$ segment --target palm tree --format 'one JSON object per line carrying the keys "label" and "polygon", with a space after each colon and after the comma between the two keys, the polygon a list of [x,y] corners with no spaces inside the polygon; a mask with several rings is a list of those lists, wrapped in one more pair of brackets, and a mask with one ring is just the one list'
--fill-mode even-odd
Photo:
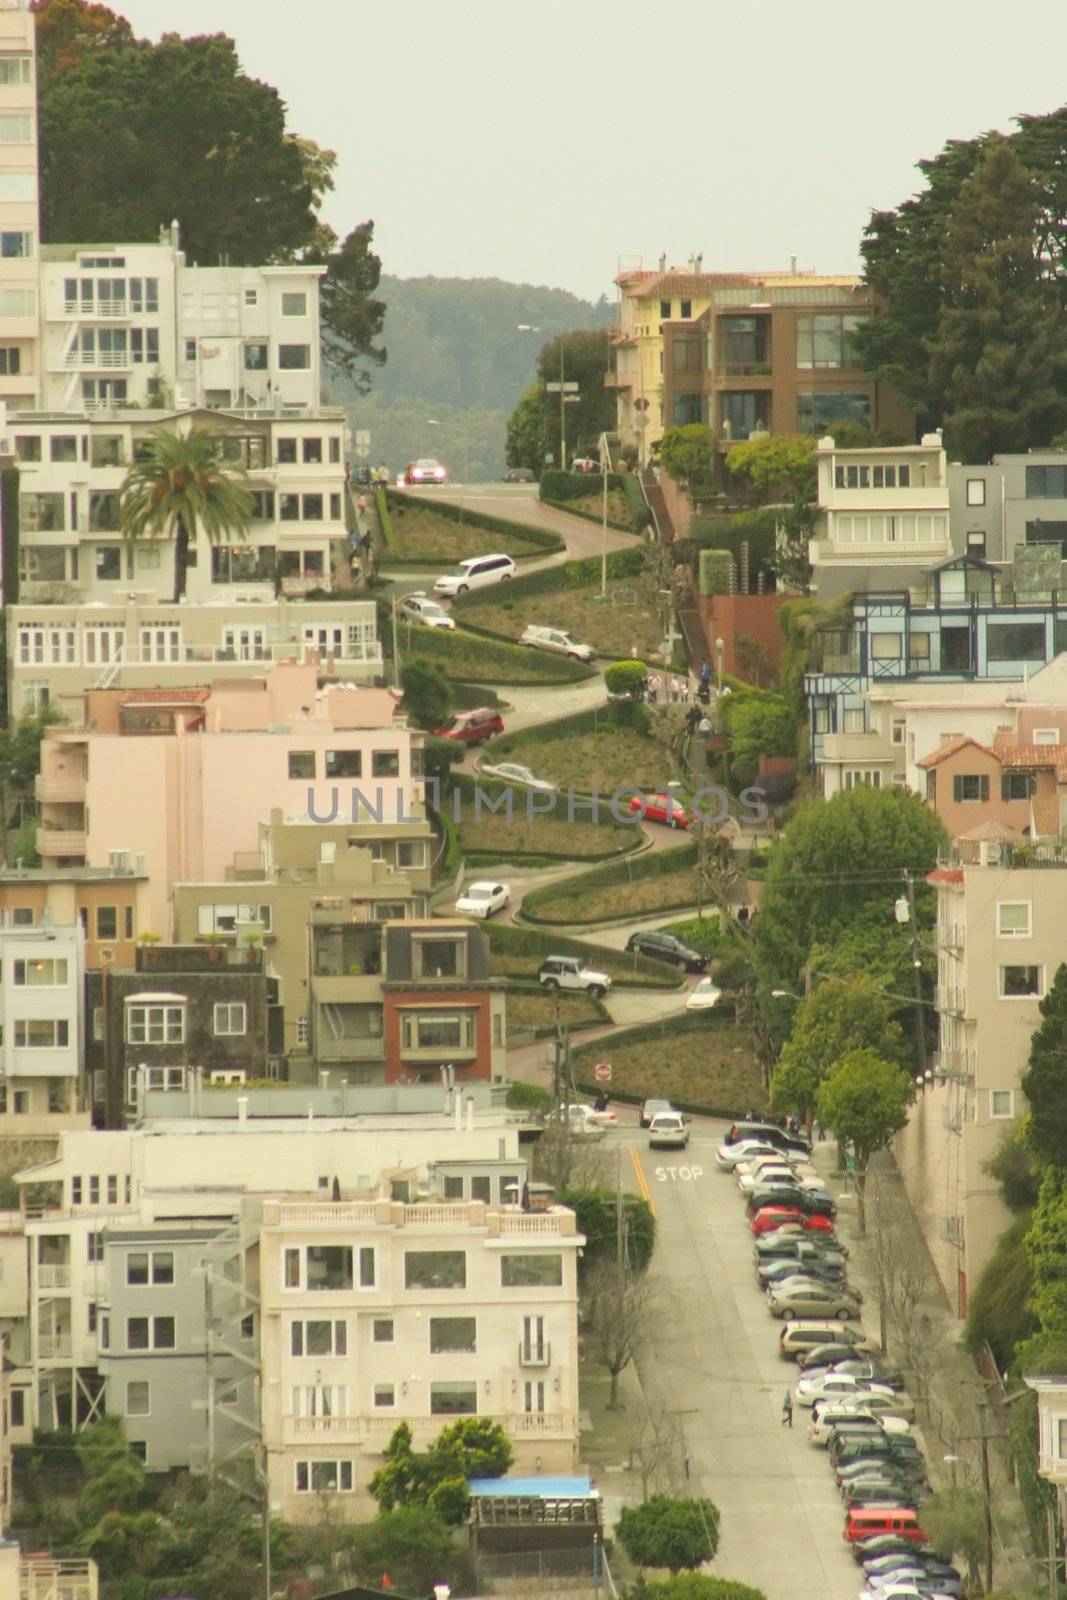
{"label": "palm tree", "polygon": [[175,553],[173,602],[177,603],[185,594],[189,547],[200,527],[213,545],[245,532],[252,514],[252,498],[243,482],[243,470],[222,464],[222,435],[195,427],[183,434],[164,428],[154,429],[127,473],[120,492],[119,515],[123,536],[128,540],[174,537]]}

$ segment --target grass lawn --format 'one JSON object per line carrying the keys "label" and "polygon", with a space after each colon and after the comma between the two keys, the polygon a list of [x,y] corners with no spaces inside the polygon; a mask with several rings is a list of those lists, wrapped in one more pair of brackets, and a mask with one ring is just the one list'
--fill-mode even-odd
{"label": "grass lawn", "polygon": [[567,822],[565,805],[561,804],[560,815],[527,817],[524,794],[516,790],[511,820],[503,812],[493,813],[484,810],[475,819],[473,795],[465,795],[459,828],[460,844],[465,855],[475,854],[498,856],[506,860],[517,857],[538,856],[578,861],[620,855],[636,847],[640,841],[639,829],[607,821],[595,824],[579,820]]}
{"label": "grass lawn", "polygon": [[605,716],[596,731],[574,732],[546,730],[540,737],[536,730],[525,731],[512,747],[506,738],[488,745],[488,761],[514,760],[528,766],[537,774],[554,780],[562,789],[588,793],[594,785],[605,799],[603,815],[612,819],[606,801],[616,789],[632,784],[653,789],[664,786],[666,757],[653,740],[631,728],[614,724]]}
{"label": "grass lawn", "polygon": [[614,658],[631,657],[648,660],[657,651],[663,635],[661,616],[650,580],[643,573],[620,581],[608,579],[608,599],[601,602],[599,578],[590,585],[518,597],[514,602],[498,592],[464,601],[457,618],[484,629],[517,639],[528,624],[549,625],[572,632],[580,641],[591,644],[601,655]]}
{"label": "grass lawn", "polygon": [[[427,563],[452,563],[478,554],[499,552],[515,557],[542,557],[549,553],[543,546],[524,540],[510,531],[484,529],[446,517],[422,502],[407,501],[391,508],[393,530],[400,555],[406,560],[424,559]],[[389,559],[387,553],[383,558],[386,565]]]}
{"label": "grass lawn", "polygon": [[568,894],[566,880],[539,894],[535,910],[539,921],[563,925],[573,924],[580,925],[632,916],[637,918],[654,914],[663,907],[684,906],[695,902],[696,892],[695,879],[691,863],[655,876],[636,877],[635,881],[583,887]]}
{"label": "grass lawn", "polygon": [[[576,510],[595,517],[600,521],[603,516],[603,489],[560,502],[552,502],[567,510]],[[614,523],[626,528],[631,525],[630,511],[625,497],[620,490],[610,489],[608,495],[608,518],[609,526]]]}
{"label": "grass lawn", "polygon": [[[579,681],[592,675],[589,668],[561,657],[466,633],[461,627],[453,631],[413,627],[410,655],[431,660],[451,679],[474,684],[482,682],[497,686],[551,684]],[[402,657],[408,653],[405,627],[400,630],[400,644]]]}
{"label": "grass lawn", "polygon": [[684,980],[676,968],[641,957],[635,957],[605,946],[571,940],[554,933],[493,921],[487,927],[490,949],[491,975],[533,980],[543,959],[553,954],[576,954],[589,965],[611,977],[616,985],[649,987],[659,989],[680,988]]}
{"label": "grass lawn", "polygon": [[749,1031],[729,1021],[697,1017],[690,1028],[665,1030],[660,1046],[652,1036],[626,1041],[625,1035],[578,1049],[574,1057],[574,1071],[579,1083],[592,1076],[592,1065],[598,1059],[609,1059],[612,1066],[612,1089],[642,1097],[663,1097],[681,1104],[698,1105],[741,1115],[750,1109],[761,1111],[767,1106],[761,1071],[753,1053]]}
{"label": "grass lawn", "polygon": [[[507,1028],[509,1035],[530,1030],[552,1030],[555,1023],[555,1005],[553,997],[544,991],[526,991],[509,989],[507,996]],[[563,995],[561,1006],[561,1018],[571,1029],[608,1023],[611,1017],[599,1002],[581,995]]]}

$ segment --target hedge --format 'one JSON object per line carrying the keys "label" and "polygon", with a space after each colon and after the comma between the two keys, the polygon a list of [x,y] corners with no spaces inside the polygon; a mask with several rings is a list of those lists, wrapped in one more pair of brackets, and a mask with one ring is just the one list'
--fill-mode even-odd
{"label": "hedge", "polygon": [[[554,864],[558,862],[610,862],[639,849],[643,841],[640,829],[624,824],[616,824],[610,813],[601,820],[601,825],[615,825],[619,838],[618,846],[602,853],[576,856],[573,851],[555,851],[544,849],[525,851],[482,851],[466,849],[463,855],[473,863],[516,862]],[[510,785],[496,778],[458,774],[451,780],[451,791],[459,791],[464,809],[473,807],[473,794],[475,785],[484,792],[495,796],[505,791]],[[577,827],[594,825],[594,819],[586,812],[579,810],[572,819],[567,819],[564,798],[560,796],[561,814],[535,813],[542,820],[559,822],[562,826]],[[513,812],[519,816],[525,816],[525,791],[520,789],[517,794]]]}
{"label": "hedge", "polygon": [[731,594],[735,587],[735,563],[730,550],[709,548],[699,550],[699,591],[702,596]]}
{"label": "hedge", "polygon": [[641,532],[651,523],[651,515],[639,479],[635,473],[628,472],[620,475],[622,491],[629,507],[633,525],[636,531]]}
{"label": "hedge", "polygon": [[[603,518],[601,514],[595,513],[566,502],[543,499],[541,503],[563,512],[569,516],[588,521],[597,526],[603,527]],[[629,522],[621,523],[608,517],[607,527],[614,531],[636,536],[641,530],[633,527]]]}
{"label": "hedge", "polygon": [[[731,1025],[735,1020],[724,1012],[718,1015],[705,1013],[695,1016],[686,1012],[659,1021],[616,1031],[610,1036],[610,1047],[622,1047],[632,1044],[661,1042],[666,1038],[676,1035],[708,1030],[720,1024]],[[578,1090],[596,1096],[604,1086],[584,1081],[579,1075],[583,1063],[601,1061],[609,1049],[607,1041],[600,1039],[594,1042],[579,1045],[571,1054],[571,1064]],[[732,1119],[744,1117],[750,1108],[737,1106],[722,1107],[693,1102],[675,1103],[676,1109],[692,1114]],[[623,1104],[641,1105],[647,1096],[617,1089],[613,1085],[610,1090],[611,1099]]]}
{"label": "hedge", "polygon": [[[635,958],[612,948],[515,924],[491,922],[485,927],[491,950],[495,947],[509,954],[530,956],[532,965],[539,966],[548,955],[574,956],[598,968],[607,963],[618,964],[625,960],[635,968],[632,976],[612,976],[613,988],[681,989],[685,980],[681,973],[643,956]],[[535,981],[535,969],[531,974],[531,981]]]}
{"label": "hedge", "polygon": [[374,488],[374,494],[381,533],[388,550],[394,556],[400,556],[392,524],[392,520],[386,491],[383,486],[379,485]]}
{"label": "hedge", "polygon": [[[491,532],[506,532],[539,548],[545,555],[557,553],[565,549],[565,543],[557,533],[509,519],[492,516],[445,501],[438,501],[435,496],[429,508],[448,519]],[[413,504],[395,491],[382,490],[388,507]],[[421,505],[428,503],[420,500],[413,503]]]}
{"label": "hedge", "polygon": [[[524,896],[521,911],[522,918],[554,926],[556,919],[538,916],[537,907],[556,901],[574,901],[590,890],[609,888],[667,875],[696,862],[696,845],[691,843],[677,847],[644,854],[635,861],[626,858],[555,882]],[[665,902],[656,910],[666,912],[694,905],[696,894],[695,887],[685,899]],[[615,922],[617,917],[590,919],[577,915],[571,918],[563,919],[564,923],[592,921]]]}
{"label": "hedge", "polygon": [[[583,588],[600,581],[602,567],[601,556],[569,560],[559,565],[515,578],[507,586],[507,598],[515,602],[531,596],[563,590]],[[608,577],[618,579],[639,576],[643,571],[643,550],[638,548],[609,552],[607,563]],[[456,596],[451,609],[458,616],[467,608],[484,600],[495,591],[483,590],[470,591],[464,596]]]}
{"label": "hedge", "polygon": [[[566,658],[535,651],[495,636],[483,636],[466,629],[447,630],[426,628],[420,631],[417,648],[413,647],[411,654],[433,660],[450,678],[470,685],[482,681],[499,686],[532,687],[580,682],[596,675],[591,668]],[[520,662],[525,670],[516,674]],[[456,646],[462,646],[462,659]]]}
{"label": "hedge", "polygon": [[[602,484],[603,476],[599,470],[596,474],[576,473],[556,468],[547,468],[542,473],[539,485],[539,498],[543,501],[563,502],[585,496]],[[621,474],[608,473],[608,490],[621,490]]]}

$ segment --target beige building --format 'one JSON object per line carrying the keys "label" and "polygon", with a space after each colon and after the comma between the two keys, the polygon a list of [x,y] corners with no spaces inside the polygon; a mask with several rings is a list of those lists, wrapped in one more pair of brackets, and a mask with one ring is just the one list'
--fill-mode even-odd
{"label": "beige building", "polygon": [[1018,1083],[1027,1064],[1031,1037],[1040,1020],[1039,1005],[1065,956],[1063,914],[1067,857],[1059,843],[1033,845],[994,838],[962,840],[929,877],[937,892],[939,1050],[933,1082],[920,1093],[895,1147],[898,1163],[923,1227],[943,1286],[962,1318],[969,1296],[1011,1217],[1000,1198],[997,1183],[982,1168],[1003,1137],[1015,1131],[1027,1107]]}
{"label": "beige building", "polygon": [[951,556],[949,489],[946,456],[939,433],[925,435],[919,445],[839,450],[830,435],[817,440],[818,521],[808,548],[815,586],[821,600],[856,588],[887,589],[904,586],[920,577],[925,569]]}
{"label": "beige building", "polygon": [[23,1553],[16,1540],[7,1541],[0,1538],[0,1600],[99,1600],[99,1578],[97,1564],[89,1558],[55,1558],[45,1553]]}
{"label": "beige building", "polygon": [[39,239],[35,35],[34,17],[23,0],[5,0],[0,7],[0,400],[8,409],[34,403],[40,382],[38,252]]}
{"label": "beige building", "polygon": [[338,1512],[349,1518],[365,1517],[374,1507],[366,1486],[396,1425],[408,1424],[420,1449],[457,1417],[479,1415],[499,1422],[512,1440],[517,1472],[572,1472],[578,1460],[577,1254],[584,1243],[571,1210],[559,1207],[535,1215],[515,1206],[380,1199],[345,1203],[296,1199],[264,1204],[260,1235],[258,1288],[262,1319],[263,1427],[272,1511],[290,1521],[314,1520],[323,1493],[335,1496]]}

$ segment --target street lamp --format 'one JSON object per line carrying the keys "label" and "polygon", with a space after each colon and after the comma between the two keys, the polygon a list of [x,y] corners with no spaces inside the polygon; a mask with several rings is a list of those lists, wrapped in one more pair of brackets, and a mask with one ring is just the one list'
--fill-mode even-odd
{"label": "street lamp", "polygon": [[600,433],[599,448],[602,476],[602,521],[601,600],[606,599],[607,576],[607,539],[608,517],[608,478],[611,465],[611,454],[606,433]]}

